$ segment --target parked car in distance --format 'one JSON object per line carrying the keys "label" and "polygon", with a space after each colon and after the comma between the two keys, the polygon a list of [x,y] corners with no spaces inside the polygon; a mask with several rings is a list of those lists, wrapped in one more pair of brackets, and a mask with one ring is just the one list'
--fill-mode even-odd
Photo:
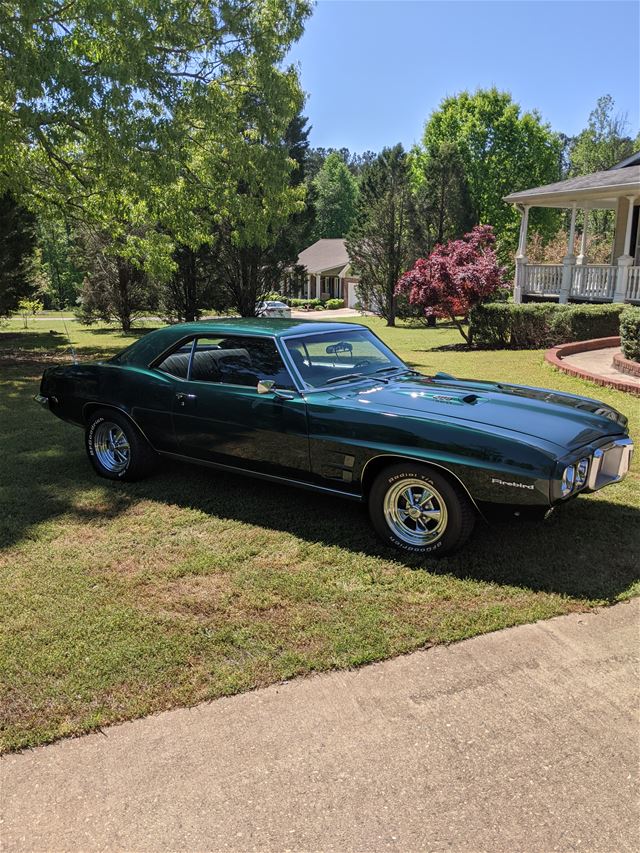
{"label": "parked car in distance", "polygon": [[598,401],[562,392],[494,382],[456,379],[446,374],[423,375],[410,368],[367,327],[357,324],[253,318],[216,320],[171,326],[150,332],[112,359],[46,368],[37,400],[57,416],[84,429],[86,450],[97,475],[113,480],[136,480],[148,474],[161,458],[181,460],[367,502],[372,523],[382,540],[407,553],[444,556],[460,547],[470,535],[477,516],[497,511],[541,517],[574,498],[621,480],[629,468],[633,448],[624,415]]}
{"label": "parked car in distance", "polygon": [[291,319],[291,308],[282,302],[274,300],[267,300],[256,304],[256,314],[261,317],[280,318]]}

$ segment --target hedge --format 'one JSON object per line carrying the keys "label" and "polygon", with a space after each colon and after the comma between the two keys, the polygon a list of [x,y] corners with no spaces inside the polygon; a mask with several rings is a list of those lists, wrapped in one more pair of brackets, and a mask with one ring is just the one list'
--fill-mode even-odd
{"label": "hedge", "polygon": [[470,315],[470,326],[473,343],[478,347],[491,348],[533,349],[548,347],[572,341],[614,336],[619,334],[621,312],[626,308],[621,304],[587,305],[575,305],[551,303],[487,303],[474,308]]}
{"label": "hedge", "polygon": [[640,307],[626,307],[620,315],[620,332],[622,352],[626,358],[640,363]]}
{"label": "hedge", "polygon": [[287,300],[290,307],[305,309],[303,308],[313,309],[317,307],[322,305],[322,301],[319,299],[307,299],[291,298]]}
{"label": "hedge", "polygon": [[345,304],[343,299],[336,298],[332,298],[327,300],[324,304],[324,308],[328,310],[335,310],[344,308]]}

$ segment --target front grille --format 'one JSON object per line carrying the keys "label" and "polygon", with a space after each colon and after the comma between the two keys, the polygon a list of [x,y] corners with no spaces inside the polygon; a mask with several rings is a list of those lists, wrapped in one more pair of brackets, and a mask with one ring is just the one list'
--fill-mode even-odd
{"label": "front grille", "polygon": [[620,480],[625,476],[630,466],[633,452],[633,442],[628,438],[615,440],[604,446],[595,450],[592,459],[587,484],[588,489],[593,491]]}

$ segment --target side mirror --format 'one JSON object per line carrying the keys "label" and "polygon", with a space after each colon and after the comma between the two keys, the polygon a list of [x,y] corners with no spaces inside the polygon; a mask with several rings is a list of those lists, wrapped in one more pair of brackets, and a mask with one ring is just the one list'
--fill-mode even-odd
{"label": "side mirror", "polygon": [[279,389],[275,387],[275,381],[269,380],[260,380],[257,385],[257,392],[262,395],[272,393],[277,398],[284,400],[294,400],[297,394],[293,391],[284,389]]}

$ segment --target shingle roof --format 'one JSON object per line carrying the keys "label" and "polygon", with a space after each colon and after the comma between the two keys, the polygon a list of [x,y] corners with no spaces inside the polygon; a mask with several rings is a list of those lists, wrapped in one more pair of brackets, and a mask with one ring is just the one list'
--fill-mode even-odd
{"label": "shingle roof", "polygon": [[596,197],[605,198],[609,196],[613,197],[624,195],[624,190],[640,194],[640,165],[633,165],[623,168],[596,172],[591,174],[522,191],[511,193],[503,198],[508,202],[518,202],[551,200],[573,196],[579,198],[595,194]]}
{"label": "shingle roof", "polygon": [[615,170],[625,168],[636,165],[640,165],[640,151],[635,152],[626,158],[610,167],[610,170]]}
{"label": "shingle roof", "polygon": [[345,244],[345,239],[320,239],[300,253],[297,264],[306,268],[308,273],[315,274],[340,267],[344,267],[349,263],[349,258]]}

